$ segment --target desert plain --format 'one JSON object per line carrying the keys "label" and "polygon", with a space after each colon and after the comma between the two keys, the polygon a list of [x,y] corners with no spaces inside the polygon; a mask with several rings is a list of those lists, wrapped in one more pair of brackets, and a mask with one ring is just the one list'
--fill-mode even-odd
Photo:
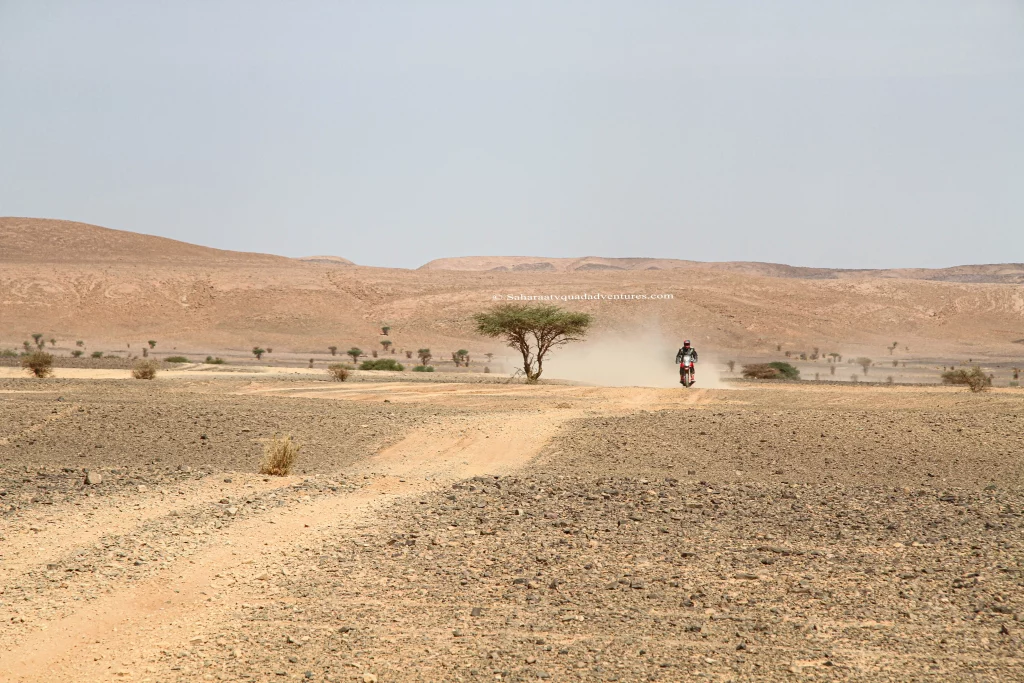
{"label": "desert plain", "polygon": [[[1024,393],[1009,375],[1024,353],[1024,269],[1014,264],[933,271],[843,272],[754,264],[698,264],[660,260],[455,259],[408,271],[362,267],[327,257],[305,260],[225,252],[67,222],[1,219],[0,348],[18,348],[36,332],[56,358],[55,377],[33,378],[8,357],[0,381],[0,681],[810,681],[1004,681],[1024,679]],[[593,344],[531,386],[513,376],[514,355],[472,332],[471,315],[506,295],[598,292],[664,294],[663,299],[559,301],[596,316]],[[405,351],[432,348],[436,373],[354,371],[346,382],[331,381],[327,345],[362,347],[405,362]],[[703,353],[697,387],[674,386],[672,359],[650,361],[685,334]],[[801,368],[801,382],[743,381],[723,364],[788,359]],[[258,473],[264,446],[283,434],[300,444],[298,461],[287,477]],[[937,383],[943,367],[978,364],[995,376],[993,389],[979,393]],[[154,380],[132,380],[128,371],[143,349],[162,364]],[[470,367],[451,366],[449,352],[469,349]],[[383,322],[395,349],[377,348]],[[847,361],[863,355],[876,361],[869,371]],[[833,376],[825,352],[845,356]],[[275,349],[258,360],[248,350],[257,345]]]}

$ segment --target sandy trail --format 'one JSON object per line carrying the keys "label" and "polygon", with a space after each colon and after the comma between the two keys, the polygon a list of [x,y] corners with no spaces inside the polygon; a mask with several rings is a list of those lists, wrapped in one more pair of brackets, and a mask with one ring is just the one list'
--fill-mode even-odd
{"label": "sandy trail", "polygon": [[[299,545],[361,525],[373,529],[373,511],[403,496],[416,495],[470,476],[508,473],[527,465],[566,420],[596,411],[617,412],[677,405],[695,405],[712,400],[707,392],[667,392],[663,390],[557,387],[392,385],[350,387],[312,393],[300,387],[275,394],[294,396],[312,395],[319,399],[364,400],[369,393],[378,401],[383,393],[393,400],[427,400],[459,405],[463,400],[504,406],[507,411],[465,416],[416,429],[399,443],[354,466],[345,474],[364,477],[370,484],[355,492],[303,500],[226,526],[206,548],[137,583],[118,586],[65,617],[38,624],[17,641],[0,635],[0,681],[62,681],[143,680],[169,666],[159,661],[160,652],[186,646],[190,640],[230,629],[234,611],[241,605],[268,599],[267,573],[282,571],[279,560]],[[114,501],[88,519],[65,524],[66,514],[51,513],[48,520],[33,523],[40,531],[17,534],[8,551],[11,560],[3,580],[8,584],[33,567],[70,550],[100,531],[125,531],[183,506],[220,497],[227,486],[210,480],[192,486],[187,495],[168,497],[158,493],[128,503]],[[289,480],[258,481],[262,488],[288,485]],[[554,399],[564,399],[557,409],[542,409]],[[523,397],[523,405],[507,406],[508,398]]]}

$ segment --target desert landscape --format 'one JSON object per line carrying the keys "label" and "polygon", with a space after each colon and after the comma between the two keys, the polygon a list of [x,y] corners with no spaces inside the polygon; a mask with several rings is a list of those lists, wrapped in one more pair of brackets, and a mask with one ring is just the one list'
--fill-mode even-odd
{"label": "desert landscape", "polygon": [[[1024,669],[1024,393],[1015,374],[1024,362],[1024,267],[1020,264],[874,271],[630,258],[471,257],[435,260],[413,270],[359,266],[341,256],[285,257],[220,250],[68,221],[2,217],[0,237],[0,681],[464,681],[1019,680]],[[586,341],[554,349],[539,383],[524,382],[515,351],[476,332],[472,316],[503,302],[548,302],[595,317]],[[696,387],[680,388],[673,358],[684,336],[701,351]],[[284,440],[300,449],[288,475],[261,474],[261,460]],[[744,379],[744,366],[789,363],[799,379]],[[977,367],[991,387],[942,385],[942,373]],[[21,366],[26,354],[41,350],[54,357],[51,377],[37,378]],[[155,379],[132,379],[139,361],[153,361]],[[403,370],[358,369],[387,358],[403,364]],[[344,361],[351,367],[341,383],[327,369]]]}

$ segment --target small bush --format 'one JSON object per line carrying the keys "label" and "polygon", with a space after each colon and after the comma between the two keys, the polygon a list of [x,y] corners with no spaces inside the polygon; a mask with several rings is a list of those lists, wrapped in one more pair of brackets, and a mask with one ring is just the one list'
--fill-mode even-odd
{"label": "small bush", "polygon": [[82,356],[83,355],[83,351],[76,349],[71,352],[71,356],[77,358]]}
{"label": "small bush", "polygon": [[434,366],[417,365],[412,368],[412,372],[434,372],[435,370]]}
{"label": "small bush", "polygon": [[300,446],[293,441],[290,435],[283,437],[274,436],[264,447],[264,456],[260,466],[260,474],[279,476],[288,475],[297,458]]}
{"label": "small bush", "polygon": [[226,364],[223,358],[217,357],[207,356],[204,363],[209,364],[217,364],[215,365]]}
{"label": "small bush", "polygon": [[729,370],[730,373],[734,372],[735,365],[735,361],[734,360],[730,360],[725,364],[728,366]]}
{"label": "small bush", "polygon": [[743,377],[753,379],[799,379],[799,370],[788,363],[782,362],[774,362],[766,364],[752,364],[744,365],[742,372]]}
{"label": "small bush", "polygon": [[368,360],[361,363],[359,367],[360,370],[375,370],[398,371],[403,371],[405,366],[393,359],[387,358],[382,359],[374,360]]}
{"label": "small bush", "polygon": [[343,382],[347,380],[350,374],[350,367],[343,364],[332,364],[327,369],[328,374],[335,380]]}
{"label": "small bush", "polygon": [[0,357],[16,357],[19,355],[16,351],[9,349],[5,349],[0,352]]}
{"label": "small bush", "polygon": [[169,363],[188,363],[190,362],[188,358],[183,356],[172,356],[165,358],[165,361]]}
{"label": "small bush", "polygon": [[971,391],[976,393],[987,390],[992,384],[992,378],[984,374],[980,367],[974,366],[969,370],[962,369],[947,371],[942,374],[942,381],[944,384],[959,385],[965,385],[969,387]]}
{"label": "small bush", "polygon": [[40,350],[35,352],[27,354],[21,358],[21,366],[39,378],[43,378],[52,376],[53,356]]}
{"label": "small bush", "polygon": [[886,377],[886,383],[891,385],[894,384],[894,377],[890,375]]}
{"label": "small bush", "polygon": [[410,350],[406,350],[405,353],[405,355],[407,359],[411,359],[412,357],[412,351]]}
{"label": "small bush", "polygon": [[92,358],[102,358],[104,354],[100,351],[93,351],[91,355]]}
{"label": "small bush", "polygon": [[83,340],[77,340],[76,342],[76,346],[80,347],[84,347],[85,343]]}
{"label": "small bush", "polygon": [[150,349],[154,349],[157,344],[157,340],[148,340],[147,342],[148,344]]}
{"label": "small bush", "polygon": [[140,360],[133,365],[132,372],[132,377],[136,379],[150,380],[154,379],[157,373],[158,365],[155,361],[147,360]]}
{"label": "small bush", "polygon": [[491,373],[489,366],[485,366],[483,371],[486,375],[487,374]]}

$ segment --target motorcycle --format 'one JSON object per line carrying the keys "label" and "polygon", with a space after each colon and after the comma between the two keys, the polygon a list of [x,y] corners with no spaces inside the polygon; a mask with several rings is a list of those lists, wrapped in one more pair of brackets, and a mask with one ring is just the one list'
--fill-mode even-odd
{"label": "motorcycle", "polygon": [[695,365],[690,353],[684,353],[680,367],[680,374],[681,382],[684,387],[688,388],[694,384],[694,377]]}

